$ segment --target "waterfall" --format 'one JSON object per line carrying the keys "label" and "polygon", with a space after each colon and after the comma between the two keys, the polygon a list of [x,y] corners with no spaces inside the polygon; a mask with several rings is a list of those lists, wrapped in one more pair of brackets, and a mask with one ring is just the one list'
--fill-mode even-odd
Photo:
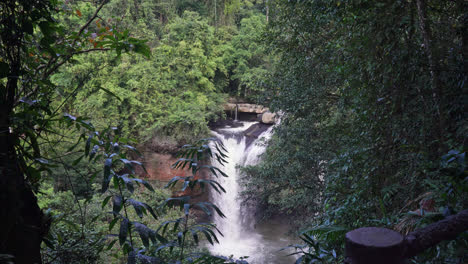
{"label": "waterfall", "polygon": [[[239,195],[242,190],[239,181],[241,176],[238,166],[253,165],[257,163],[259,159],[259,155],[265,151],[265,145],[262,141],[262,138],[269,139],[272,132],[272,127],[263,132],[253,143],[247,144],[246,136],[242,133],[253,125],[259,122],[241,122],[244,126],[233,128],[222,128],[212,132],[224,145],[228,152],[227,162],[223,167],[213,158],[212,164],[222,169],[229,177],[222,177],[217,178],[220,184],[226,189],[226,193],[219,194],[213,191],[211,194],[211,199],[221,210],[226,216],[226,218],[215,216],[214,221],[216,225],[224,235],[224,237],[218,237],[220,244],[216,244],[209,248],[212,253],[225,256],[233,255],[237,258],[244,256],[249,256],[247,262],[255,264],[270,263],[288,263],[291,258],[287,258],[287,262],[281,256],[286,254],[284,252],[278,253],[279,249],[288,245],[289,241],[284,234],[288,229],[283,225],[272,223],[264,223],[260,226],[256,226],[252,211],[245,205],[243,205]],[[295,263],[293,257],[291,263]]]}
{"label": "waterfall", "polygon": [[234,120],[237,121],[238,119],[238,111],[239,107],[237,103],[235,109],[235,115]]}

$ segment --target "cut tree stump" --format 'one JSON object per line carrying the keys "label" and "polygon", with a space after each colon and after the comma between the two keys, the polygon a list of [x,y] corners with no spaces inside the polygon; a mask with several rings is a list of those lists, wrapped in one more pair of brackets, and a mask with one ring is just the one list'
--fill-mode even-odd
{"label": "cut tree stump", "polygon": [[430,224],[423,228],[418,229],[404,236],[397,232],[386,228],[370,227],[366,227],[353,230],[346,234],[346,244],[345,253],[346,255],[345,264],[404,264],[405,260],[417,255],[445,240],[453,240],[460,234],[468,231],[468,210],[463,210],[457,214],[448,217],[440,221]]}
{"label": "cut tree stump", "polygon": [[399,233],[390,229],[373,227],[365,227],[350,231],[346,235],[346,263],[353,264],[400,264],[404,263],[403,249],[404,245],[404,237]]}

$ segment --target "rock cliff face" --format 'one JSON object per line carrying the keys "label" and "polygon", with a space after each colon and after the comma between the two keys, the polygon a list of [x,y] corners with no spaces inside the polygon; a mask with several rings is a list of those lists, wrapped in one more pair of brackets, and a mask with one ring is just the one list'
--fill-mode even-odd
{"label": "rock cliff face", "polygon": [[261,105],[256,104],[240,103],[233,103],[231,102],[224,105],[224,109],[230,116],[235,117],[237,112],[239,115],[243,113],[252,114],[257,114],[257,117],[258,121],[264,124],[274,124],[276,121],[277,117],[276,113],[274,113],[270,112],[268,108]]}
{"label": "rock cliff face", "polygon": [[239,112],[246,113],[251,113],[260,114],[264,113],[268,111],[268,108],[261,105],[253,104],[241,103],[237,104],[233,103],[228,103],[224,105],[224,110],[227,111],[235,111],[237,107],[237,111]]}
{"label": "rock cliff face", "polygon": [[148,180],[157,180],[163,182],[168,182],[175,176],[186,176],[186,171],[172,169],[171,166],[178,160],[173,155],[169,154],[161,153],[148,152],[144,153],[145,161],[145,166],[148,173]]}
{"label": "rock cliff face", "polygon": [[[173,177],[178,176],[189,176],[192,174],[187,170],[180,170],[172,169],[171,167],[178,159],[171,154],[165,153],[157,153],[148,151],[144,153],[144,164],[146,169],[148,173],[145,177],[149,180],[157,181],[163,184],[165,184],[170,181]],[[199,188],[194,188],[194,190],[186,189],[184,192],[180,191],[181,186],[177,185],[176,186],[173,191],[173,196],[175,197],[185,195],[189,195],[193,197],[197,197],[203,194],[202,190]],[[196,178],[206,178],[206,175],[202,174],[197,174]]]}

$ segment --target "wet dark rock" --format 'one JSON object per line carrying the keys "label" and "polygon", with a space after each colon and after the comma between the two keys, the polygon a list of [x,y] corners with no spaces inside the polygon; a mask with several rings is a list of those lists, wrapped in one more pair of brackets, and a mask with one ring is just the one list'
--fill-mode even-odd
{"label": "wet dark rock", "polygon": [[229,118],[227,119],[219,119],[216,121],[210,121],[208,125],[211,130],[217,130],[215,129],[230,127],[230,128],[241,127],[243,124],[239,122],[232,119],[233,118]]}
{"label": "wet dark rock", "polygon": [[254,141],[264,132],[272,125],[270,125],[259,123],[256,124],[252,125],[251,127],[246,130],[245,130],[243,134],[247,137],[246,140],[246,142],[247,146],[251,144]]}

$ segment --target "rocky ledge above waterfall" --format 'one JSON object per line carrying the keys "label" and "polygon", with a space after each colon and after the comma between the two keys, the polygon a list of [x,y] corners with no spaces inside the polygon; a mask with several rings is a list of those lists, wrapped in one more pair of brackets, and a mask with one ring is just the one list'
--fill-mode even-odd
{"label": "rocky ledge above waterfall", "polygon": [[256,104],[240,103],[226,103],[224,106],[224,110],[227,111],[235,111],[237,107],[237,112],[248,113],[262,114],[270,110],[268,108],[261,105]]}
{"label": "rocky ledge above waterfall", "polygon": [[[260,122],[264,124],[274,124],[277,120],[277,114],[269,111],[269,108],[262,105],[257,104],[241,103],[237,103],[229,102],[224,105],[224,109],[228,115],[236,119],[239,115],[239,120],[247,121],[251,121],[255,120]],[[241,119],[243,115],[244,119]],[[244,118],[247,116],[247,119]]]}

